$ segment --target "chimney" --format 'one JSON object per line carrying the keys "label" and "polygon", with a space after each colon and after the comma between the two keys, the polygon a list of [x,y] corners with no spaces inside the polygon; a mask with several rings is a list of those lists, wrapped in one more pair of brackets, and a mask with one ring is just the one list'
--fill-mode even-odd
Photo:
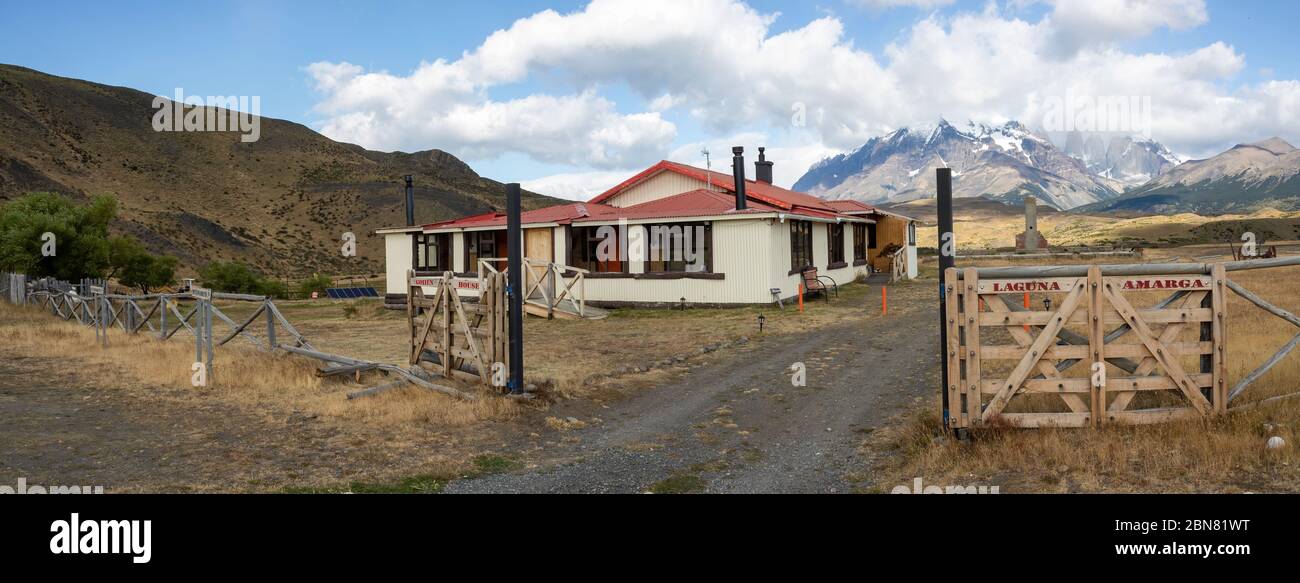
{"label": "chimney", "polygon": [[406,220],[406,226],[410,227],[415,225],[414,205],[413,180],[413,175],[407,175],[404,177],[405,181]]}
{"label": "chimney", "polygon": [[747,202],[745,190],[745,172],[742,146],[736,146],[732,148],[733,154],[733,176],[735,187],[736,200],[735,205],[736,210],[743,210],[747,208]]}
{"label": "chimney", "polygon": [[756,181],[771,184],[773,180],[773,167],[774,163],[765,159],[765,147],[758,147],[759,159],[755,162],[756,170]]}

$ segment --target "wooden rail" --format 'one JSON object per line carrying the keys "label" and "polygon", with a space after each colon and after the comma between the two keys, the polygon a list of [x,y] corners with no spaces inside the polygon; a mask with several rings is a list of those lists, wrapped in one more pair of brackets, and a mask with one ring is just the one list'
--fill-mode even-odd
{"label": "wooden rail", "polygon": [[417,281],[414,271],[408,273],[408,293],[407,312],[409,336],[409,364],[448,378],[458,378],[497,388],[504,387],[504,375],[509,363],[506,288],[505,274],[493,271],[479,277],[480,293],[478,304],[463,301],[459,294],[460,280],[450,271],[433,280],[433,295],[426,296],[424,289],[430,285],[424,280]]}

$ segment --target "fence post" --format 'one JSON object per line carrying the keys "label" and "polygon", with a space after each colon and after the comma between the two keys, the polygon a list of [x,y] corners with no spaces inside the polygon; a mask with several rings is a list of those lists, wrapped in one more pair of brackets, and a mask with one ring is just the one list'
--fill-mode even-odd
{"label": "fence post", "polygon": [[[1089,340],[1090,350],[1089,369],[1091,392],[1091,424],[1094,428],[1106,422],[1107,405],[1106,382],[1104,372],[1105,362],[1105,325],[1102,287],[1103,283],[1100,267],[1095,265],[1089,268],[1087,281],[1089,305],[1088,311],[1089,319]],[[1095,368],[1100,362],[1103,374],[1097,379]]]}
{"label": "fence post", "polygon": [[271,351],[278,347],[276,335],[274,316],[271,300],[267,299],[264,303],[264,311],[266,318],[268,345]]}
{"label": "fence post", "polygon": [[214,354],[213,339],[213,309],[211,300],[205,300],[204,305],[205,319],[204,324],[207,347],[206,373],[209,388],[214,385],[213,368],[213,358]]}

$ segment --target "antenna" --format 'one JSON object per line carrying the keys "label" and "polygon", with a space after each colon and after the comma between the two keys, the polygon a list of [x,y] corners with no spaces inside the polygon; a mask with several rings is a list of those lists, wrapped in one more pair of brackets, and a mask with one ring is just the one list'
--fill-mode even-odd
{"label": "antenna", "polygon": [[711,184],[711,170],[710,153],[706,147],[701,149],[701,154],[705,157],[706,163],[706,171],[707,190],[712,191]]}

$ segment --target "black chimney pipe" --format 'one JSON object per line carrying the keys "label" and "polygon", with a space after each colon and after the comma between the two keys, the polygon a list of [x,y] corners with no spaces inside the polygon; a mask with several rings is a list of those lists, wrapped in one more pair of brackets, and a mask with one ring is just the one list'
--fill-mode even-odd
{"label": "black chimney pipe", "polygon": [[747,202],[745,190],[745,170],[742,146],[736,146],[732,148],[733,154],[733,177],[735,185],[736,202],[735,205],[736,210],[743,210],[747,208]]}
{"label": "black chimney pipe", "polygon": [[413,179],[413,175],[407,175],[404,177],[405,181],[406,222],[406,226],[410,227],[415,225],[414,205]]}
{"label": "black chimney pipe", "polygon": [[774,163],[765,159],[765,147],[758,147],[759,159],[755,162],[756,170],[756,181],[763,182],[769,184],[773,183],[773,167]]}

